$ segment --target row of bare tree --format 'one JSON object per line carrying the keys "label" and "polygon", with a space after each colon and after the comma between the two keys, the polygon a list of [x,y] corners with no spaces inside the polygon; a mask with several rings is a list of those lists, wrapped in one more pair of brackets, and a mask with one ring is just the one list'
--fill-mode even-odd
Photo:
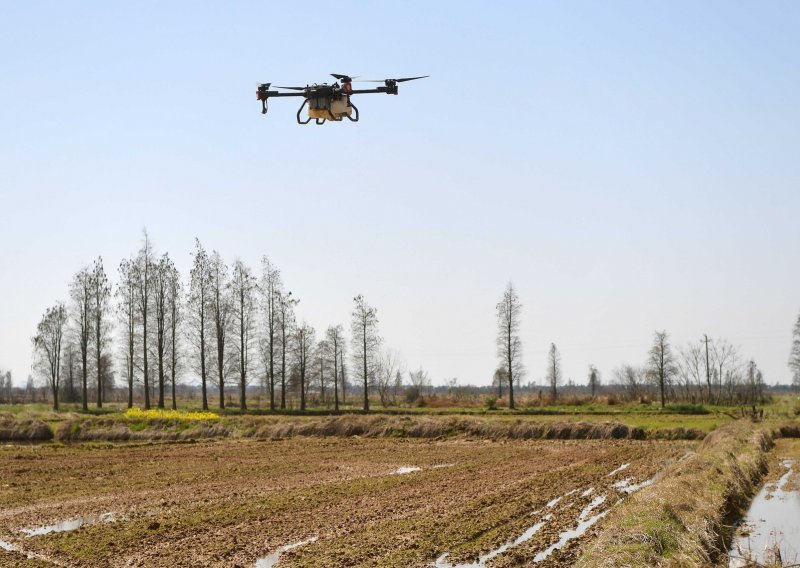
{"label": "row of bare tree", "polygon": [[[667,331],[657,331],[654,335],[645,366],[623,364],[613,372],[618,384],[626,385],[632,398],[638,398],[647,387],[656,387],[662,408],[669,399],[713,404],[752,404],[763,399],[765,386],[763,374],[753,359],[744,360],[735,346],[723,339],[713,340],[706,335],[700,340],[676,349],[671,345]],[[521,311],[522,305],[513,284],[509,282],[500,302],[496,305],[498,326],[497,351],[500,363],[494,377],[499,397],[503,396],[503,385],[508,387],[509,407],[514,408],[514,388],[525,373],[520,336]],[[550,397],[554,402],[558,397],[558,389],[562,382],[561,356],[555,344],[551,343],[547,358],[546,381],[550,389]],[[789,364],[793,377],[793,384],[800,388],[800,315],[793,331],[793,342]],[[592,398],[600,386],[600,373],[594,365],[590,365],[587,379]]]}
{"label": "row of bare tree", "polygon": [[[209,385],[217,388],[220,409],[225,407],[225,390],[232,382],[239,390],[239,409],[247,409],[247,389],[257,376],[269,397],[271,410],[287,408],[287,393],[297,393],[303,411],[312,392],[324,402],[332,400],[335,411],[345,399],[348,369],[345,362],[347,341],[342,324],[329,326],[318,341],[314,328],[305,322],[296,322],[295,307],[299,300],[285,289],[279,269],[264,256],[259,277],[239,258],[229,268],[217,251],[208,253],[197,239],[192,256],[192,268],[185,284],[168,253],[157,255],[146,231],[139,252],[120,263],[118,284],[111,286],[100,257],[90,266],[78,270],[70,285],[70,303],[59,302],[45,311],[33,339],[35,368],[51,389],[54,408],[58,408],[60,394],[79,391],[83,409],[88,411],[91,382],[98,407],[102,407],[109,383],[113,383],[112,342],[118,342],[120,369],[126,381],[129,408],[133,406],[135,389],[142,386],[144,408],[164,408],[169,397],[173,409],[177,407],[176,386],[182,375],[196,377],[202,391],[202,409],[209,409]],[[390,378],[401,371],[400,359],[390,350],[381,350],[377,311],[360,295],[355,297],[350,326],[350,338],[353,381],[363,387],[363,409],[369,410],[371,387],[376,385],[384,405],[391,399]],[[80,388],[73,388],[77,377]]]}

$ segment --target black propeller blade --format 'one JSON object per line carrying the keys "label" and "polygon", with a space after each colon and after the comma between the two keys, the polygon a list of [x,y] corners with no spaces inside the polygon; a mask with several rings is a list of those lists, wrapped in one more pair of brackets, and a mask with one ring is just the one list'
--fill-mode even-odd
{"label": "black propeller blade", "polygon": [[285,86],[276,86],[278,85],[274,86],[277,88],[284,89],[302,91],[306,90],[307,87],[303,87]]}
{"label": "black propeller blade", "polygon": [[395,79],[375,80],[363,80],[358,82],[363,82],[386,83],[396,83],[430,77],[428,76],[419,76],[417,77],[412,77]]}
{"label": "black propeller blade", "polygon": [[351,76],[340,74],[334,74],[336,73],[330,75],[343,82],[351,82],[358,77],[356,76]]}

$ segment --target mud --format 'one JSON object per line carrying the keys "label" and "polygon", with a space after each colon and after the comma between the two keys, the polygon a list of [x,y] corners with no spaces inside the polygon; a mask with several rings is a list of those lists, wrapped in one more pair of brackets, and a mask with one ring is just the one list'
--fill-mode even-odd
{"label": "mud", "polygon": [[[449,563],[468,563],[516,541],[487,561],[489,566],[532,565],[535,555],[561,540],[564,532],[575,528],[583,510],[605,493],[608,501],[592,508],[581,522],[588,522],[617,499],[608,486],[626,476],[638,482],[652,478],[665,464],[693,447],[691,442],[612,440],[515,441],[334,438],[301,438],[262,441],[229,439],[189,444],[103,445],[0,447],[0,540],[10,546],[66,566],[237,566],[253,568],[258,560],[280,551],[276,566],[430,566],[445,553]],[[598,518],[582,536],[570,539],[536,566],[568,565],[582,545],[603,522]],[[114,510],[116,522],[87,523],[74,530],[27,536],[20,530],[57,525],[71,519],[94,518]],[[24,566],[26,555],[0,549],[0,566],[10,556]],[[538,520],[533,514],[552,516],[541,527],[528,533]],[[391,475],[401,467],[420,467],[411,474]],[[612,473],[623,463],[631,464],[622,472]],[[549,509],[545,506],[560,496],[562,500]]]}

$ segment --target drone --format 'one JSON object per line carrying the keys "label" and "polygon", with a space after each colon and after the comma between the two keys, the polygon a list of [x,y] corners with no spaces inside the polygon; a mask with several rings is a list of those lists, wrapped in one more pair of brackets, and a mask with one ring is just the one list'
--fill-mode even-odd
{"label": "drone", "polygon": [[[275,97],[303,97],[304,101],[297,112],[297,124],[309,124],[313,119],[318,126],[328,121],[340,122],[345,118],[353,122],[359,122],[359,109],[351,102],[351,95],[359,94],[382,93],[398,95],[398,83],[425,78],[429,76],[410,77],[395,79],[373,80],[363,80],[358,82],[384,83],[384,86],[368,89],[353,89],[352,83],[356,77],[340,74],[330,74],[338,81],[330,85],[326,83],[308,85],[304,87],[287,87],[275,86],[274,89],[283,89],[296,92],[282,92],[275,90],[270,90],[272,83],[265,83],[259,84],[256,93],[256,98],[262,102],[262,114],[266,114],[268,110],[268,99]],[[301,120],[302,110],[307,107],[307,120]]]}

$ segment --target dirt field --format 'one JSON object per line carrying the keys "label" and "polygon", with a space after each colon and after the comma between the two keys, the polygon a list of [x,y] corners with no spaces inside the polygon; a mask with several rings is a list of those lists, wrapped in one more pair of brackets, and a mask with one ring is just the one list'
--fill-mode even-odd
{"label": "dirt field", "polygon": [[[292,544],[314,540],[281,553],[278,566],[422,566],[477,562],[479,555],[493,554],[487,566],[534,565],[533,559],[561,539],[561,532],[598,521],[583,537],[567,541],[564,547],[554,551],[536,566],[566,565],[574,558],[580,544],[602,525],[602,514],[627,495],[625,489],[653,477],[669,460],[676,460],[694,447],[692,442],[640,441],[520,441],[329,438],[311,438],[276,440],[228,440],[145,445],[5,446],[0,449],[0,565],[127,566],[255,566],[257,560]],[[72,527],[82,519],[87,523],[77,529],[30,536],[22,531],[73,520]],[[490,551],[516,539],[520,542],[498,554]]]}

